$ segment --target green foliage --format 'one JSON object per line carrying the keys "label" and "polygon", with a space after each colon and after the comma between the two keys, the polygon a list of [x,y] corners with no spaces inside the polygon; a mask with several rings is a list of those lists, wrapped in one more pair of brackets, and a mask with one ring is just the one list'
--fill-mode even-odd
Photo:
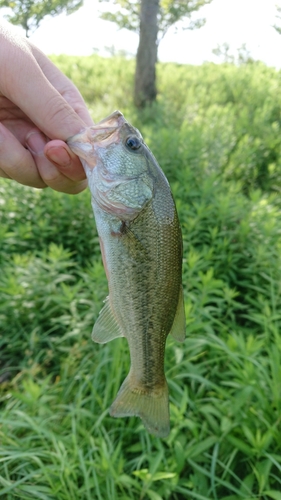
{"label": "green foliage", "polygon": [[106,345],[93,344],[90,337],[92,326],[108,292],[88,192],[73,197],[47,190],[36,190],[1,179],[0,188],[0,496],[6,499],[81,500],[103,499],[186,500],[279,500],[281,488],[280,417],[281,411],[281,269],[280,138],[280,73],[259,63],[242,64],[239,68],[229,64],[193,67],[165,64],[158,67],[160,94],[156,104],[140,113],[133,109],[129,90],[132,84],[133,62],[119,57],[105,60],[95,55],[88,58],[60,57],[54,59],[80,88],[96,120],[119,108],[139,128],[170,181],[182,224],[184,249],[183,276],[188,337],[182,346],[168,337],[165,366],[170,391],[171,433],[164,441],[149,435],[138,418],[116,419],[109,417],[108,410],[129,368],[129,354],[126,339],[117,339]]}
{"label": "green foliage", "polygon": [[0,8],[7,7],[12,10],[12,14],[6,16],[11,23],[22,26],[25,30],[27,37],[38,28],[43,18],[49,15],[54,16],[66,11],[66,14],[71,14],[83,5],[83,0],[50,0],[46,1],[30,0],[0,0]]}
{"label": "green foliage", "polygon": [[63,56],[52,56],[53,61],[69,78],[75,82],[87,103],[90,111],[96,121],[102,119],[105,115],[109,115],[114,109],[118,108],[125,112],[132,107],[132,91],[135,65],[133,60],[127,59],[121,56],[108,59],[103,58],[96,54],[86,57],[71,56],[67,57]]}
{"label": "green foliage", "polygon": [[[193,20],[191,15],[203,6],[210,3],[213,0],[189,0],[185,1],[179,0],[160,0],[160,6],[158,24],[160,40],[164,36],[170,27],[176,26],[179,21],[186,21],[188,18],[189,24],[183,28],[186,29],[194,29],[202,27],[205,23],[204,18]],[[116,8],[107,12],[103,12],[100,16],[104,19],[116,23],[120,29],[124,28],[137,33],[139,32],[140,24],[140,10],[141,0],[98,0],[101,2],[110,2]]]}
{"label": "green foliage", "polygon": [[187,159],[210,172],[215,172],[225,179],[241,181],[244,192],[249,194],[249,190],[259,188],[265,191],[280,191],[281,181],[280,135],[281,115],[281,73],[272,68],[268,68],[262,63],[243,64],[239,67],[229,64],[216,65],[208,63],[198,67],[176,66],[169,64],[159,66],[159,101],[165,109],[166,123],[185,129],[185,139],[193,144],[188,149],[195,157]]}
{"label": "green foliage", "polygon": [[1,242],[0,265],[6,261],[8,256],[30,252],[44,251],[52,243],[61,245],[71,253],[79,264],[85,265],[93,255],[99,254],[99,244],[95,228],[93,213],[89,210],[90,202],[90,195],[88,191],[74,197],[60,194],[54,191],[46,190],[32,190],[26,189],[23,196],[22,186],[6,182],[0,185],[0,212]]}
{"label": "green foliage", "polygon": [[[273,26],[280,35],[281,33],[281,27],[279,25],[275,25]],[[281,6],[276,5],[276,7],[278,14],[280,14],[281,12]],[[276,15],[277,19],[280,20],[280,16],[281,15]]]}

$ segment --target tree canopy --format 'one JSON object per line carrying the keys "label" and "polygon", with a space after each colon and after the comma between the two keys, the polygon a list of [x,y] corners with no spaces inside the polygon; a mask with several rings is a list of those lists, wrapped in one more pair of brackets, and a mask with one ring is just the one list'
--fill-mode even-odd
{"label": "tree canopy", "polygon": [[[272,26],[274,27],[279,34],[281,34],[281,27],[277,25]],[[281,14],[281,6],[276,5],[277,10],[278,14]],[[277,17],[280,21],[281,17],[280,15],[276,15],[276,19]]]}
{"label": "tree canopy", "polygon": [[13,24],[22,26],[25,30],[27,37],[37,29],[45,16],[49,15],[53,16],[65,12],[69,14],[75,11],[83,5],[83,0],[28,0],[0,0],[0,8],[6,7],[11,9],[12,13],[6,15],[6,19]]}
{"label": "tree canopy", "polygon": [[[205,18],[192,19],[193,12],[197,12],[203,6],[212,2],[212,0],[161,0],[158,18],[158,40],[160,40],[171,26],[176,26],[179,21],[189,22],[181,27],[184,29],[194,29],[199,28],[205,24]],[[121,28],[125,28],[134,32],[139,33],[140,25],[140,12],[141,0],[98,0],[101,2],[107,2],[116,7],[113,11],[104,12],[100,15],[103,19],[114,22]]]}

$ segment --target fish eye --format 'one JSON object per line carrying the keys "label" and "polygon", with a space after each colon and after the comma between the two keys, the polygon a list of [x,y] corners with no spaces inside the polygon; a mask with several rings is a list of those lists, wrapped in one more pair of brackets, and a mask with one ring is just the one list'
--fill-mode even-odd
{"label": "fish eye", "polygon": [[136,150],[140,148],[141,146],[141,141],[135,136],[131,136],[126,139],[126,146],[131,150]]}

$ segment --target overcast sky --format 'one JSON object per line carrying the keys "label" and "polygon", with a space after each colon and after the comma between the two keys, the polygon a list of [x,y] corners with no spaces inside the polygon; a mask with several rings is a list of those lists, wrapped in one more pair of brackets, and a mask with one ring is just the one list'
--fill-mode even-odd
{"label": "overcast sky", "polygon": [[[199,64],[205,61],[219,61],[211,51],[219,44],[228,43],[233,54],[244,42],[254,59],[259,59],[270,65],[281,69],[281,37],[272,26],[277,21],[275,17],[277,0],[214,0],[211,4],[201,9],[200,15],[206,17],[207,21],[205,26],[198,30],[191,31],[187,30],[174,33],[172,27],[161,43],[159,49],[159,61],[174,61],[182,63]],[[138,36],[125,30],[118,30],[113,23],[100,20],[98,12],[103,8],[108,7],[108,3],[101,4],[96,0],[85,0],[84,6],[75,13],[69,16],[61,15],[54,18],[46,18],[31,39],[35,43],[47,54],[56,54],[63,53],[79,55],[90,55],[94,49],[99,49],[100,53],[105,54],[104,48],[114,46],[116,50],[125,50],[133,55],[137,50]]]}

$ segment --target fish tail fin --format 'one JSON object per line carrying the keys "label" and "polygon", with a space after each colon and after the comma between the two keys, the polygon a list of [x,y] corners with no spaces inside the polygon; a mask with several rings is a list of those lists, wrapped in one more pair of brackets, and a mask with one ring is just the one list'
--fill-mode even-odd
{"label": "fish tail fin", "polygon": [[139,387],[132,383],[130,373],[123,383],[110,409],[110,415],[114,417],[139,416],[143,422],[148,431],[158,437],[167,437],[170,431],[169,406],[168,386],[166,380],[161,388],[157,388],[157,390],[145,390],[141,387]]}

